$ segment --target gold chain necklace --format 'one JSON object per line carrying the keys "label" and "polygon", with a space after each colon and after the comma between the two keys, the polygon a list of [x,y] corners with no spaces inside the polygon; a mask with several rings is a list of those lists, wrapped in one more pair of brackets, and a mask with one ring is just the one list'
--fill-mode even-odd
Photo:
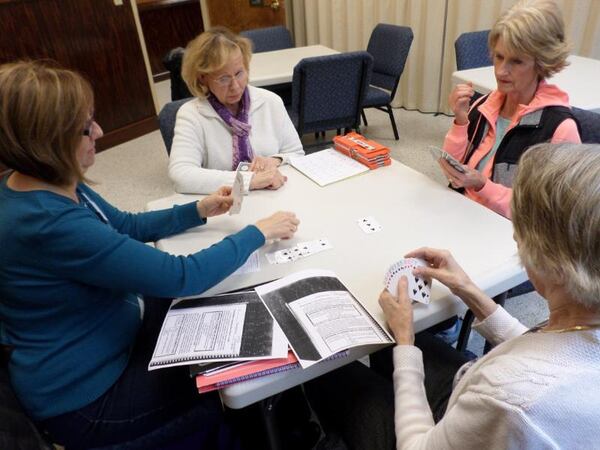
{"label": "gold chain necklace", "polygon": [[561,329],[555,330],[546,330],[542,329],[538,330],[541,332],[548,333],[561,333],[573,331],[580,331],[593,329],[600,328],[600,324],[595,324],[597,325],[577,325]]}

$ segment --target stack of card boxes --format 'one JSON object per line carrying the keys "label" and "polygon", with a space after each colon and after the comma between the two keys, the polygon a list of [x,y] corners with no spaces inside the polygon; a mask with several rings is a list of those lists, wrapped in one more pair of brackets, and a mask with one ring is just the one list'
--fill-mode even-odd
{"label": "stack of card boxes", "polygon": [[388,148],[374,141],[369,140],[359,134],[354,132],[350,132],[344,136],[335,136],[333,139],[335,149],[360,162],[371,169],[375,169],[379,167],[390,165],[391,161]]}

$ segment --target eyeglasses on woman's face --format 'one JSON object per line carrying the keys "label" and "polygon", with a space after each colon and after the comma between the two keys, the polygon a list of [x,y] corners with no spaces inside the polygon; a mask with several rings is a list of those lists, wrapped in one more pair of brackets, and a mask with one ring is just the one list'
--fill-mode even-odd
{"label": "eyeglasses on woman's face", "polygon": [[223,88],[231,86],[234,79],[239,83],[242,83],[246,79],[247,73],[245,69],[240,69],[234,76],[228,75],[223,75],[217,78],[213,78],[213,80],[218,86]]}
{"label": "eyeglasses on woman's face", "polygon": [[83,133],[81,133],[85,136],[92,137],[92,132],[93,134],[94,128],[95,118],[93,114],[91,116],[86,122],[83,129]]}

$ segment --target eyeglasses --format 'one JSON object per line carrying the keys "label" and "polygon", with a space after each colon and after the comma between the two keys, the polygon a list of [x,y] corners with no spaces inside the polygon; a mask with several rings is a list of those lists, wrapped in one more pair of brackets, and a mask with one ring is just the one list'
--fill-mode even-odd
{"label": "eyeglasses", "polygon": [[93,115],[86,123],[82,134],[85,136],[92,137],[92,134],[94,129],[94,125],[95,119]]}
{"label": "eyeglasses", "polygon": [[236,76],[225,75],[215,79],[213,79],[218,86],[222,87],[226,87],[230,86],[234,79],[239,83],[243,82],[247,76],[247,72],[245,70],[241,70],[234,75]]}

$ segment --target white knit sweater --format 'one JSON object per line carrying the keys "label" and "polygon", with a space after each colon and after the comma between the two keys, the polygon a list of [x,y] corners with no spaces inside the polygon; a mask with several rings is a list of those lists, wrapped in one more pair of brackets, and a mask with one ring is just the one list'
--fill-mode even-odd
{"label": "white knit sweater", "polygon": [[475,329],[491,341],[497,343],[505,341],[479,360],[467,371],[454,388],[444,418],[435,426],[427,401],[423,385],[424,373],[421,351],[413,346],[397,346],[394,350],[395,425],[398,449],[585,449],[600,448],[600,331],[596,329],[561,333],[523,333],[527,329],[500,307],[484,321],[474,325]]}
{"label": "white knit sweater", "polygon": [[[184,104],[177,113],[174,138],[169,161],[169,175],[178,193],[197,193],[204,194],[213,192],[223,185],[233,185],[235,173],[232,169],[232,133],[230,128],[219,116],[206,99],[198,98]],[[249,115],[249,122],[252,127],[249,138],[255,155],[262,156],[280,156],[285,164],[290,155],[303,155],[303,148],[298,135],[288,115],[280,97],[273,93],[260,88],[248,86],[251,104]],[[245,190],[248,191],[252,173],[244,173]]]}

